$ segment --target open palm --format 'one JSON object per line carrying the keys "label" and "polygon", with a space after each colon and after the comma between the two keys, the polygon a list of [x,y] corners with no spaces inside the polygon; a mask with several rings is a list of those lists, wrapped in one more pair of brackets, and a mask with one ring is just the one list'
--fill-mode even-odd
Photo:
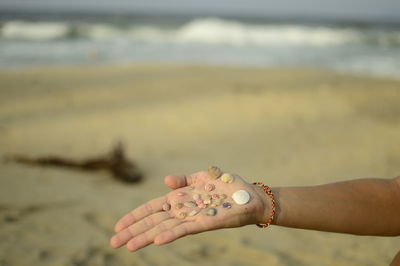
{"label": "open palm", "polygon": [[[203,171],[190,175],[173,175],[165,177],[165,184],[174,190],[161,197],[149,201],[130,212],[117,222],[115,226],[115,234],[110,241],[112,247],[117,248],[125,245],[131,251],[135,251],[152,243],[159,245],[165,244],[187,235],[223,228],[237,227],[258,222],[262,219],[266,205],[261,195],[256,191],[256,187],[246,182],[238,175],[230,174],[233,180],[227,183],[219,178],[213,179],[207,172]],[[250,194],[250,200],[244,204],[238,204],[232,199],[232,195],[238,190],[244,190]]]}

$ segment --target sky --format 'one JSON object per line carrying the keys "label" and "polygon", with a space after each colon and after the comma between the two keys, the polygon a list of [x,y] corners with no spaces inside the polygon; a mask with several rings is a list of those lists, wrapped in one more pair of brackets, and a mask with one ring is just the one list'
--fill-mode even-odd
{"label": "sky", "polygon": [[389,21],[400,22],[400,0],[0,0],[0,11],[5,12],[12,10],[23,11],[62,11],[73,12],[77,11],[92,12],[119,12],[181,14],[192,14],[194,13],[218,15],[243,15],[247,16],[252,15],[272,17],[286,17],[291,16],[305,18],[309,17],[314,18],[339,18],[355,20],[366,20]]}

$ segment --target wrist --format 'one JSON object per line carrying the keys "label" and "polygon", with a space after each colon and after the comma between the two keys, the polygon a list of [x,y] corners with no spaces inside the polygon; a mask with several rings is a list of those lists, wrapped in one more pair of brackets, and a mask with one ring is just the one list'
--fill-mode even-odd
{"label": "wrist", "polygon": [[273,219],[275,212],[275,208],[274,203],[270,195],[267,194],[265,190],[261,186],[254,184],[253,186],[258,200],[257,201],[258,203],[256,209],[256,224],[268,224],[268,225],[273,223]]}

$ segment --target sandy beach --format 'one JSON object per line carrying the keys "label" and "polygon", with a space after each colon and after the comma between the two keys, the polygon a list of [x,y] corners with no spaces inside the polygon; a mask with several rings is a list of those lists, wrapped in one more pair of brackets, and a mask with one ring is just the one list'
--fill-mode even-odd
{"label": "sandy beach", "polygon": [[0,178],[0,265],[283,265],[387,265],[400,249],[400,238],[358,236],[283,228],[276,226],[263,230],[253,226],[205,233],[188,237],[162,247],[151,246],[132,254],[124,248],[113,250],[108,243],[114,224],[119,217],[144,202],[167,192],[162,180],[166,174],[198,172],[213,164],[246,177],[248,181],[260,180],[272,186],[304,186],[364,177],[392,178],[400,174],[400,81],[349,75],[310,69],[277,69],[145,64],[125,66],[72,67],[40,68],[0,72],[0,156],[19,154],[30,156],[60,155],[78,159],[107,153],[119,139],[125,144],[129,157],[133,159],[144,174],[144,181],[138,184],[125,184],[114,179],[106,172],[86,172],[56,168],[44,168],[1,161]]}

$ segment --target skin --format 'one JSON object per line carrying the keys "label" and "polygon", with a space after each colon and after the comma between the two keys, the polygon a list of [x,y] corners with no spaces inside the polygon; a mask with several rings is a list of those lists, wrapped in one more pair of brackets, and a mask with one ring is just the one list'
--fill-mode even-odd
{"label": "skin", "polygon": [[[227,184],[218,179],[214,181],[206,172],[202,171],[191,175],[175,175],[165,176],[164,183],[173,190],[164,196],[150,201],[140,206],[127,214],[115,224],[115,234],[109,242],[114,249],[125,245],[129,251],[135,251],[150,244],[163,245],[190,234],[196,234],[201,232],[225,228],[239,227],[251,224],[264,223],[268,220],[271,214],[271,200],[260,187],[249,183],[236,174],[232,174],[235,178],[233,183]],[[276,214],[273,224],[287,227],[363,235],[386,236],[400,236],[400,177],[392,179],[359,179],[317,186],[303,187],[279,187],[271,189],[275,197],[276,203]],[[169,211],[162,211],[162,206],[166,201],[172,205],[177,202],[184,202],[192,199],[194,193],[205,194],[204,186],[209,183],[215,184],[215,190],[210,193],[223,193],[229,196],[225,201],[232,202],[232,208],[228,210],[219,206],[217,215],[210,216],[200,213],[193,217],[177,218],[179,212],[184,211],[188,213],[190,209],[186,207],[177,211],[173,206]],[[251,194],[251,201],[244,205],[237,205],[230,198],[230,194],[242,188]],[[400,265],[400,251],[393,260],[391,265]],[[190,191],[187,186],[192,186],[196,188]],[[183,192],[185,196],[178,196],[178,192]]]}

